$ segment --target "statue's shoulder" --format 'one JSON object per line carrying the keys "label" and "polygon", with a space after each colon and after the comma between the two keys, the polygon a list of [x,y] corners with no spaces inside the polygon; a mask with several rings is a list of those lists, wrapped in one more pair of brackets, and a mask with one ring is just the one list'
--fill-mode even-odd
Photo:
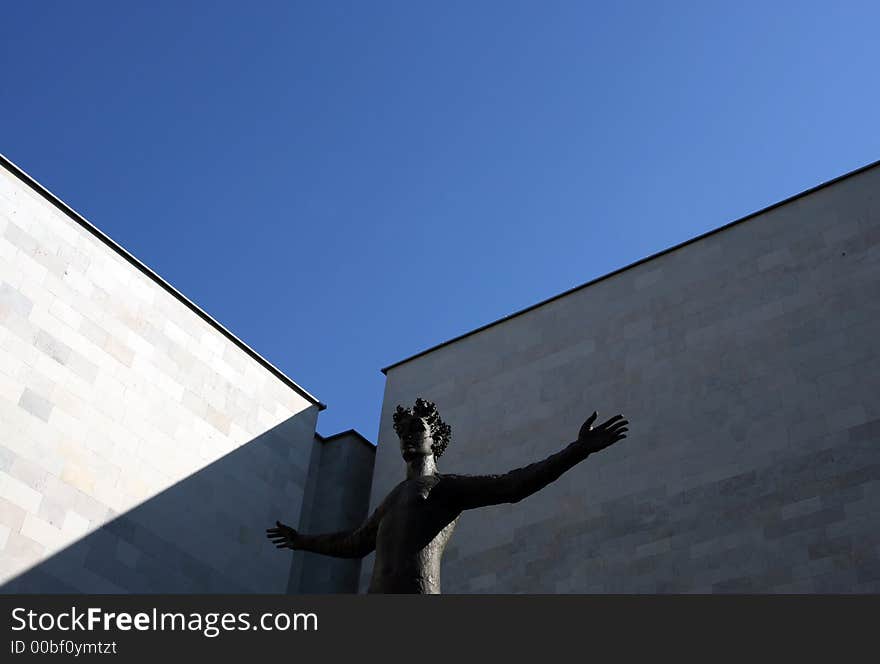
{"label": "statue's shoulder", "polygon": [[469,475],[463,474],[438,474],[436,475],[438,483],[443,483],[448,485],[457,483],[462,481],[466,481],[473,476]]}
{"label": "statue's shoulder", "polygon": [[475,479],[479,479],[482,475],[466,474],[438,474],[438,477],[450,481],[466,480]]}
{"label": "statue's shoulder", "polygon": [[410,480],[404,479],[391,489],[387,495],[385,501],[390,500],[404,489],[407,484]]}

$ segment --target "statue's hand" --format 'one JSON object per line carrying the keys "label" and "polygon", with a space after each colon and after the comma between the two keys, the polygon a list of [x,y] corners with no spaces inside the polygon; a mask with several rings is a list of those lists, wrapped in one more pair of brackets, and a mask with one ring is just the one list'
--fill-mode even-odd
{"label": "statue's hand", "polygon": [[595,411],[584,423],[580,429],[577,442],[586,447],[590,453],[598,452],[626,437],[628,421],[618,414],[597,427],[592,426],[598,416]]}
{"label": "statue's hand", "polygon": [[299,534],[295,529],[276,520],[276,528],[270,528],[266,530],[267,536],[278,548],[284,548],[297,549],[296,545]]}

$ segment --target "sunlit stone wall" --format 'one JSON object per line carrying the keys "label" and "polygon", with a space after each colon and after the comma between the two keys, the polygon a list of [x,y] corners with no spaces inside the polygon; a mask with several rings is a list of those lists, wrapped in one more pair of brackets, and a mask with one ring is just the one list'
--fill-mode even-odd
{"label": "sunlit stone wall", "polygon": [[260,361],[101,238],[41,193],[39,187],[4,161],[0,173],[0,577],[0,590],[8,592],[80,591],[99,592],[285,592],[291,560],[266,543],[264,529],[282,515],[296,522],[299,518],[319,407],[316,400]]}
{"label": "sunlit stone wall", "polygon": [[[871,167],[388,370],[371,501],[373,506],[404,476],[391,417],[396,404],[411,404],[417,395],[436,401],[454,436],[440,464],[442,472],[497,473],[545,457],[575,438],[579,425],[595,408],[603,418],[622,411],[631,421],[630,437],[617,446],[587,460],[544,491],[517,503],[464,514],[445,558],[443,592],[880,592],[880,281],[880,167]],[[373,565],[367,563],[362,574],[362,588]]]}

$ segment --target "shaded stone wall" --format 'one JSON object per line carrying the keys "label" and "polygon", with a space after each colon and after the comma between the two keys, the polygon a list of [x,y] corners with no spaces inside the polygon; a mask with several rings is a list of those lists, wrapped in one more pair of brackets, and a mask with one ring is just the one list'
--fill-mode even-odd
{"label": "shaded stone wall", "polygon": [[[436,401],[454,439],[440,463],[442,472],[498,473],[545,457],[576,437],[579,425],[595,408],[603,418],[622,411],[632,422],[629,439],[589,459],[542,492],[519,503],[464,514],[445,558],[443,592],[880,592],[880,258],[880,169],[876,165],[388,370],[371,502],[375,506],[404,475],[391,422],[394,407],[421,396]],[[364,588],[373,564],[367,562],[361,575]]]}
{"label": "shaded stone wall", "polygon": [[[355,431],[351,430],[325,438],[316,435],[316,444],[311,460],[300,528],[304,532],[310,534],[329,533],[357,529],[367,518],[376,447]],[[341,559],[305,552],[295,552],[291,570],[289,591],[304,593],[357,593],[361,563],[360,559]]]}
{"label": "shaded stone wall", "polygon": [[7,164],[0,171],[0,585],[4,592],[88,591],[97,592],[285,592],[291,562],[266,544],[264,529],[282,514],[299,519],[319,404],[272,371],[86,227],[52,203]]}

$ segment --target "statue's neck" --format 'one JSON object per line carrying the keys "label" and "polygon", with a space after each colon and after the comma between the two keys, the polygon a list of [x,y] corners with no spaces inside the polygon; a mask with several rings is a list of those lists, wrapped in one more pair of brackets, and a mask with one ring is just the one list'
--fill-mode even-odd
{"label": "statue's neck", "polygon": [[407,479],[413,479],[435,475],[437,472],[435,458],[433,454],[424,456],[418,456],[408,461],[407,466]]}

